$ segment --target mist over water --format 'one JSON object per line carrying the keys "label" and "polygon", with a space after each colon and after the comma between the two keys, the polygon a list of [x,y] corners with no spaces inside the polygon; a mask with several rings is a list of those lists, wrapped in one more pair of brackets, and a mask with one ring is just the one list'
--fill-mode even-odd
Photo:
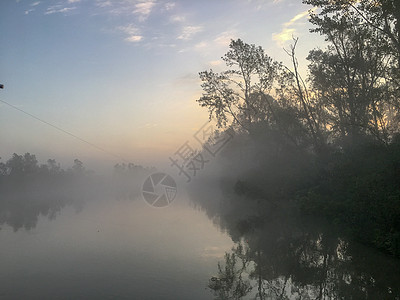
{"label": "mist over water", "polygon": [[[158,207],[146,201],[143,183],[153,174],[161,174],[159,170],[132,164],[117,163],[108,176],[88,170],[79,159],[65,171],[53,159],[41,165],[32,154],[16,155],[2,166],[14,166],[13,171],[3,178],[1,184],[0,216],[1,298],[8,299],[109,299],[129,299],[133,297],[143,299],[224,299],[266,297],[291,299],[327,297],[335,298],[368,297],[394,299],[398,298],[399,263],[396,259],[351,239],[345,227],[332,224],[324,218],[301,214],[294,201],[285,201],[285,191],[278,192],[273,188],[283,184],[261,185],[257,184],[272,172],[277,180],[285,170],[283,162],[290,165],[298,156],[280,152],[278,156],[269,143],[250,141],[246,136],[236,135],[224,149],[206,165],[190,181],[175,168],[165,168],[176,183],[177,190],[170,204],[165,207]],[[255,162],[261,152],[264,159]],[[157,177],[153,177],[152,184],[157,185]],[[300,171],[304,160],[297,166]],[[155,189],[156,194],[164,189]]]}
{"label": "mist over water", "polygon": [[1,298],[8,299],[109,299],[129,299],[136,297],[143,299],[205,299],[209,297],[204,285],[213,272],[213,268],[232,244],[231,240],[210,222],[203,213],[195,210],[181,189],[180,195],[170,207],[159,209],[150,206],[140,197],[118,199],[104,195],[91,196],[84,199],[73,199],[64,202],[55,200],[38,202],[32,198],[25,199],[26,205],[12,210],[2,204],[0,237],[1,241]]}
{"label": "mist over water", "polygon": [[332,0],[260,1],[59,0],[55,1],[11,0],[3,2],[0,12],[0,151],[0,300],[41,299],[168,299],[263,300],[400,299],[400,2],[392,0],[336,1]]}

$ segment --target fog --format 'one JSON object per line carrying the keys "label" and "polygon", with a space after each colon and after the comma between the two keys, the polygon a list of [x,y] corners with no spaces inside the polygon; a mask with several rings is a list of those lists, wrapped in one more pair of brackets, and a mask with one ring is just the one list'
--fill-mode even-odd
{"label": "fog", "polygon": [[[173,168],[166,169],[176,180],[178,189],[176,198],[166,207],[155,207],[146,202],[142,194],[144,181],[151,174],[157,173],[158,169],[123,163],[115,165],[110,174],[100,174],[86,169],[84,163],[78,160],[65,170],[53,159],[44,164],[38,163],[33,154],[15,155],[2,165],[0,220],[2,244],[2,297],[6,299],[35,298],[124,298],[130,295],[152,298],[174,299],[181,297],[195,299],[217,298],[230,299],[239,295],[243,298],[263,297],[296,299],[306,297],[372,297],[377,298],[398,295],[399,261],[353,240],[345,225],[334,225],[321,216],[304,215],[293,201],[286,201],[287,186],[292,186],[293,180],[284,175],[286,165],[292,165],[300,156],[275,150],[270,143],[250,141],[246,135],[236,134],[215,158],[210,156],[205,149],[201,152],[209,161],[189,182]],[[305,158],[296,164],[296,170],[308,169]],[[277,181],[259,185],[272,172]],[[297,174],[290,170],[293,177]]]}
{"label": "fog", "polygon": [[50,4],[45,1],[9,1],[0,13],[0,23],[10,27],[0,38],[0,64],[2,68],[0,92],[0,299],[334,299],[400,299],[400,7],[397,1],[356,1],[304,0],[297,3],[284,1],[223,1],[216,3],[185,1],[65,1]]}

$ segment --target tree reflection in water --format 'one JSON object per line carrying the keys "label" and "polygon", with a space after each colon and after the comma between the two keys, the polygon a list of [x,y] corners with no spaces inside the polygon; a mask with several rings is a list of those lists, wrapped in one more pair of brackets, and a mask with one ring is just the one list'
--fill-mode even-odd
{"label": "tree reflection in water", "polygon": [[338,226],[327,224],[322,220],[312,220],[289,208],[281,209],[273,205],[265,205],[257,200],[231,193],[222,196],[220,202],[209,196],[207,200],[194,198],[196,204],[206,211],[209,217],[231,236],[236,245],[231,252],[225,254],[224,262],[218,264],[217,274],[209,280],[208,287],[217,299],[400,299],[400,264],[399,260],[347,239],[344,235],[339,234]]}
{"label": "tree reflection in water", "polygon": [[0,225],[5,224],[13,228],[14,232],[20,229],[30,230],[36,227],[40,216],[46,217],[50,220],[54,220],[64,207],[71,206],[78,212],[83,209],[83,201],[88,195],[79,189],[76,183],[60,184],[57,182],[52,182],[46,186],[41,182],[31,182],[19,183],[17,188],[9,185],[9,189],[4,191],[0,200]]}
{"label": "tree reflection in water", "polygon": [[85,202],[91,200],[113,198],[120,200],[136,200],[140,194],[142,181],[155,169],[145,168],[141,166],[132,164],[115,164],[112,179],[97,175],[92,171],[87,171],[80,160],[75,159],[72,167],[66,170],[62,169],[54,159],[49,159],[46,164],[39,164],[35,155],[28,153],[21,155],[15,154],[4,163],[0,160],[0,225],[6,224],[16,231],[22,228],[29,230],[35,228],[40,216],[48,217],[49,220],[54,220],[59,212],[66,206],[73,206],[77,212],[81,211]]}

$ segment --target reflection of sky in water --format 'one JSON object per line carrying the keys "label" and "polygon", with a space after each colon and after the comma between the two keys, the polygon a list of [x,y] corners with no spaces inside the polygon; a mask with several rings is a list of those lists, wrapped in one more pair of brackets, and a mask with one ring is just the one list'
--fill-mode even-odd
{"label": "reflection of sky in water", "polygon": [[216,264],[231,247],[232,243],[229,237],[219,231],[207,218],[204,213],[195,210],[181,199],[177,199],[170,207],[163,209],[153,209],[141,201],[94,201],[87,203],[82,211],[78,213],[72,206],[65,207],[54,221],[49,220],[45,217],[40,217],[36,227],[28,231],[23,229],[15,232],[5,224],[0,231],[0,255],[1,259],[0,284],[0,297],[17,299],[28,298],[47,298],[68,299],[79,297],[130,299],[134,296],[144,299],[208,299],[211,295],[205,288],[205,284],[215,269]]}
{"label": "reflection of sky in water", "polygon": [[[263,207],[250,200],[240,196],[223,192],[218,183],[209,178],[196,185],[187,185],[188,191],[182,189],[186,185],[180,185],[178,196],[168,208],[153,208],[140,198],[129,198],[123,184],[116,189],[119,201],[107,196],[108,186],[95,192],[89,184],[73,197],[66,197],[46,192],[33,198],[28,189],[22,193],[14,193],[0,199],[0,299],[210,299],[214,292],[209,289],[224,286],[232,274],[232,286],[224,290],[223,295],[231,295],[239,284],[248,284],[251,288],[242,299],[254,299],[260,290],[274,299],[284,291],[289,299],[303,299],[306,294],[314,300],[323,286],[324,294],[343,295],[361,299],[368,294],[374,299],[394,299],[398,295],[399,261],[357,243],[350,243],[325,228],[326,224],[309,219],[305,222],[268,207]],[[227,268],[227,255],[231,257],[235,252],[236,264]],[[87,199],[89,194],[92,200],[80,201],[78,195]],[[241,270],[244,261],[247,266]]]}

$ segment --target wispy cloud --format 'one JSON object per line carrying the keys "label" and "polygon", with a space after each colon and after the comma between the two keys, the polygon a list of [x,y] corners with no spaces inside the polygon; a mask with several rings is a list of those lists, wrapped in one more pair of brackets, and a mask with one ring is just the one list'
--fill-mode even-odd
{"label": "wispy cloud", "polygon": [[[248,4],[250,4],[253,9],[257,11],[266,10],[271,9],[271,6],[275,6],[285,1],[286,0],[247,0]],[[294,2],[293,0],[291,1]]]}
{"label": "wispy cloud", "polygon": [[173,9],[176,5],[176,3],[174,2],[167,2],[165,5],[165,9],[168,10],[168,11]]}
{"label": "wispy cloud", "polygon": [[125,38],[124,40],[128,42],[138,42],[142,40],[143,38],[143,36],[139,35],[132,35],[130,36]]}
{"label": "wispy cloud", "polygon": [[214,40],[215,43],[219,46],[225,46],[229,45],[232,39],[236,39],[238,35],[238,34],[236,30],[228,30],[230,31],[225,31],[219,34]]}
{"label": "wispy cloud", "polygon": [[109,0],[97,0],[96,5],[98,7],[103,8],[112,6],[112,2]]}
{"label": "wispy cloud", "polygon": [[297,22],[304,19],[304,18],[308,17],[309,13],[308,10],[307,10],[300,13],[293,17],[290,21],[286,22],[283,24],[281,32],[272,34],[272,39],[277,42],[278,46],[283,46],[287,41],[292,40],[293,36],[295,36],[297,32],[295,26],[295,25],[298,26]]}
{"label": "wispy cloud", "polygon": [[147,2],[142,2],[135,4],[135,8],[133,12],[134,13],[139,15],[139,21],[143,21],[147,19],[156,3],[152,1],[145,1]]}
{"label": "wispy cloud", "polygon": [[68,3],[77,3],[81,1],[82,0],[68,0]]}
{"label": "wispy cloud", "polygon": [[33,8],[31,8],[24,11],[24,14],[27,15],[34,11],[35,11],[37,5],[38,6],[41,2],[42,1],[37,1],[30,4],[31,5],[29,6]]}
{"label": "wispy cloud", "polygon": [[[216,51],[220,52],[222,48],[226,48],[230,44],[231,40],[239,37],[240,35],[236,29],[231,30],[222,32],[213,36],[212,35],[204,40],[196,41],[196,43],[187,43],[184,48],[181,49],[177,52],[182,53],[192,51],[198,52],[205,56],[212,54]],[[219,63],[216,61],[212,62],[216,65]]]}
{"label": "wispy cloud", "polygon": [[[148,26],[141,25],[140,23],[145,22],[153,12],[155,7],[158,5],[157,0],[95,0],[96,14],[105,15],[114,18],[115,22],[118,17],[118,23],[125,18],[129,18],[128,24],[122,26],[116,27],[111,31],[125,34],[124,40],[128,42],[135,43],[143,41],[145,39],[140,29],[144,29],[151,32],[152,28],[151,24]],[[151,33],[146,38],[146,42],[151,41]]]}
{"label": "wispy cloud", "polygon": [[108,14],[119,16],[124,15],[137,15],[138,21],[142,22],[146,20],[152,12],[154,8],[157,4],[157,2],[153,0],[96,0],[95,5],[97,8],[101,9],[103,13]]}
{"label": "wispy cloud", "polygon": [[185,21],[187,19],[184,16],[180,15],[174,15],[169,17],[169,21],[172,23],[180,23]]}
{"label": "wispy cloud", "polygon": [[66,13],[72,11],[76,9],[76,7],[64,7],[61,5],[54,5],[49,7],[48,7],[44,14],[47,15],[57,13]]}
{"label": "wispy cloud", "polygon": [[184,40],[188,40],[190,39],[196,34],[202,31],[203,29],[203,27],[201,26],[184,26],[182,30],[182,33],[176,38],[179,39]]}
{"label": "wispy cloud", "polygon": [[285,45],[284,44],[284,43],[293,39],[293,38],[296,34],[296,30],[293,28],[283,28],[281,32],[277,33],[274,33],[272,36],[273,40],[277,42],[279,46]]}
{"label": "wispy cloud", "polygon": [[206,41],[202,41],[194,45],[194,47],[196,50],[200,50],[205,48],[209,46],[209,45]]}
{"label": "wispy cloud", "polygon": [[303,19],[303,18],[308,16],[309,13],[307,9],[306,11],[304,11],[298,14],[294,17],[288,22],[283,25],[288,26],[294,25],[293,24],[297,21]]}
{"label": "wispy cloud", "polygon": [[121,31],[126,34],[126,37],[124,39],[125,41],[130,42],[140,42],[143,38],[143,37],[140,32],[140,31],[137,27],[132,24],[130,24],[126,26],[120,26],[116,28],[120,31]]}

